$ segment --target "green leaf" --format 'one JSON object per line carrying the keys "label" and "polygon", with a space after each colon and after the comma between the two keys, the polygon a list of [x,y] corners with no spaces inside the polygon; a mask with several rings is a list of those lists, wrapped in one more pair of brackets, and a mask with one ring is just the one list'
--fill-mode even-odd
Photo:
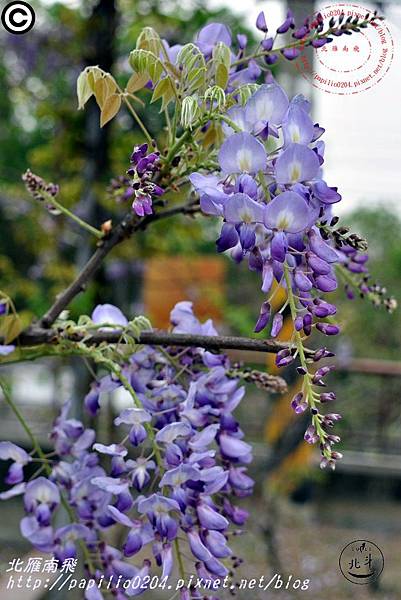
{"label": "green leaf", "polygon": [[167,77],[160,80],[156,86],[153,93],[151,101],[151,104],[159,99],[162,98],[162,104],[161,111],[163,111],[174,97],[175,96],[173,87],[170,79]]}
{"label": "green leaf", "polygon": [[80,74],[77,80],[77,89],[78,105],[78,109],[83,109],[86,103],[92,95],[93,91],[89,84],[88,78],[88,74],[87,70],[83,70]]}
{"label": "green leaf", "polygon": [[96,80],[94,84],[94,92],[95,96],[98,106],[102,109],[104,104],[106,100],[109,95],[109,91],[106,79],[103,77]]}
{"label": "green leaf", "polygon": [[226,96],[224,90],[221,86],[216,85],[207,89],[205,93],[205,100],[209,100],[212,106],[220,110],[224,108],[226,101]]}
{"label": "green leaf", "polygon": [[199,102],[197,98],[193,96],[188,96],[183,99],[182,103],[180,119],[182,127],[185,129],[191,129],[194,123],[198,120],[201,115],[201,111],[199,106]]}
{"label": "green leaf", "polygon": [[153,82],[154,83],[158,82],[163,72],[163,66],[159,58],[149,51],[141,49],[137,49],[130,53],[129,62],[134,71],[142,75],[146,73]]}
{"label": "green leaf", "polygon": [[136,49],[141,49],[149,51],[156,56],[160,56],[159,55],[162,49],[162,43],[159,35],[153,28],[149,27],[144,27],[137,38]]}
{"label": "green leaf", "polygon": [[223,91],[226,87],[228,82],[229,75],[229,71],[223,63],[219,63],[216,67],[215,76],[216,85],[223,89]]}
{"label": "green leaf", "polygon": [[140,75],[137,73],[133,73],[127,83],[126,87],[126,91],[129,93],[134,93],[138,91],[144,87],[149,79],[147,73]]}
{"label": "green leaf", "polygon": [[231,63],[231,50],[227,45],[222,42],[218,42],[213,49],[213,61],[217,64],[223,64],[229,70]]}
{"label": "green leaf", "polygon": [[100,120],[100,126],[102,127],[113,118],[115,117],[119,110],[121,106],[121,98],[120,94],[111,94],[106,100],[101,111]]}
{"label": "green leaf", "polygon": [[[245,84],[237,89],[234,94],[238,95],[240,105],[244,105],[251,96],[258,90],[260,86],[257,84]],[[232,95],[229,96],[232,97]]]}
{"label": "green leaf", "polygon": [[207,69],[205,59],[198,47],[191,43],[184,45],[177,57],[177,64],[179,71],[181,74],[181,88],[191,94],[205,85]]}

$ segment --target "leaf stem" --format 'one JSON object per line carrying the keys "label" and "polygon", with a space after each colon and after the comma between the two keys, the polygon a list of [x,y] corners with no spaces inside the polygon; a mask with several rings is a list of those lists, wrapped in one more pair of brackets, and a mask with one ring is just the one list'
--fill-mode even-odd
{"label": "leaf stem", "polygon": [[73,213],[63,205],[56,200],[52,195],[47,192],[43,190],[41,193],[47,202],[66,216],[72,220],[84,229],[94,236],[99,239],[103,239],[103,233],[99,230],[89,224]]}

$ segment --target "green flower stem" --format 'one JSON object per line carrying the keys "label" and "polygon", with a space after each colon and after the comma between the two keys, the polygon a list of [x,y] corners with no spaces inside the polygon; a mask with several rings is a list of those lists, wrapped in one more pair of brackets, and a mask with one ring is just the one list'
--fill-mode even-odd
{"label": "green flower stem", "polygon": [[120,90],[119,90],[121,94],[122,99],[129,111],[132,115],[134,119],[142,131],[145,137],[150,145],[153,145],[153,139],[152,137],[146,128],[144,124],[130,102],[129,101],[125,93]]}
{"label": "green flower stem", "polygon": [[[294,329],[294,339],[297,353],[301,365],[305,370],[303,389],[305,396],[305,398],[311,410],[316,409],[317,411],[316,405],[319,401],[318,396],[314,390],[312,380],[311,382],[312,375],[309,371],[301,334]],[[292,288],[289,267],[286,262],[284,264],[284,276],[287,288],[287,294],[292,320],[295,321],[297,314],[297,309],[295,299]],[[316,429],[317,434],[322,444],[325,442],[326,434],[321,425],[320,421],[321,417],[319,413],[315,414],[312,414],[312,422]],[[326,458],[330,458],[329,454]]]}
{"label": "green flower stem", "polygon": [[[50,475],[52,471],[46,456],[18,407],[13,401],[8,387],[3,380],[0,379],[0,386],[2,390],[6,404],[8,405],[15,415],[31,442],[33,447],[38,455],[44,462],[41,468],[42,468],[46,471],[47,475]],[[93,566],[89,550],[83,540],[79,540],[80,545],[81,547],[90,572],[94,574],[94,566]],[[60,496],[62,505],[66,512],[71,522],[74,523],[75,519],[74,512],[62,494]]]}
{"label": "green flower stem", "polygon": [[99,239],[103,238],[103,233],[99,230],[86,222],[73,213],[68,209],[57,201],[52,195],[44,191],[40,191],[41,195],[45,198],[46,201],[59,211],[79,225],[79,226],[87,231],[92,235]]}
{"label": "green flower stem", "polygon": [[175,538],[174,543],[175,550],[177,558],[179,572],[181,579],[185,580],[185,571],[181,552],[180,551],[179,541],[178,538]]}

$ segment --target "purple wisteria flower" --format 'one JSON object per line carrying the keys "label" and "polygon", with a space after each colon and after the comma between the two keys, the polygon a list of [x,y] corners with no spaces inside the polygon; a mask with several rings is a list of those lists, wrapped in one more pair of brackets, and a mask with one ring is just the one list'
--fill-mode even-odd
{"label": "purple wisteria flower", "polygon": [[[117,325],[126,326],[128,323],[128,321],[119,308],[113,305],[109,304],[105,304],[96,306],[92,313],[91,318],[94,324],[99,325],[105,324],[110,325]],[[100,329],[100,331],[119,331],[109,327],[105,327]]]}
{"label": "purple wisteria flower", "polygon": [[[294,323],[294,335],[298,344],[302,344],[302,336],[309,336],[315,330],[326,336],[339,334],[339,325],[324,320],[335,314],[335,307],[319,296],[337,289],[335,266],[340,263],[351,272],[366,273],[366,257],[340,240],[339,234],[330,236],[330,223],[337,221],[332,216],[332,206],[342,199],[336,187],[330,187],[322,178],[322,166],[324,162],[324,144],[320,139],[325,130],[311,119],[309,102],[300,94],[289,100],[277,82],[271,81],[256,90],[244,104],[239,103],[229,108],[223,127],[225,139],[218,153],[218,166],[214,172],[191,173],[190,180],[199,195],[203,213],[222,219],[221,231],[216,243],[218,252],[229,252],[236,262],[247,260],[249,269],[260,274],[262,292],[272,296],[263,299],[260,313],[255,326],[255,333],[270,328],[271,337],[278,336],[283,326],[283,309],[273,313],[271,301],[275,284],[286,289]],[[331,450],[334,438],[327,431],[328,425],[323,415],[316,411],[312,395],[293,401],[293,409],[300,413],[310,408],[314,434],[308,435],[308,441],[319,441],[324,465],[332,466],[339,454]],[[242,463],[247,464],[250,454],[240,437],[228,431],[219,431],[216,437],[223,455],[229,458],[240,457]],[[294,362],[294,352],[284,349],[277,354],[276,364],[282,368]],[[299,368],[302,375],[311,378],[313,385],[323,385],[324,373],[316,378],[303,363]],[[289,12],[286,19],[277,31],[281,33],[293,27],[293,17]],[[263,13],[260,13],[257,25],[262,32],[267,27]],[[261,45],[268,52],[273,46],[267,37]],[[321,348],[316,354],[316,362],[328,354]],[[188,406],[188,415],[193,419],[193,410]],[[297,30],[294,34],[297,39],[301,32]]]}
{"label": "purple wisteria flower", "polygon": [[243,133],[236,133],[223,143],[219,153],[219,161],[222,171],[227,174],[244,173],[256,173],[266,167],[266,152],[263,146],[257,139],[247,132]]}
{"label": "purple wisteria flower", "polygon": [[5,481],[7,484],[12,485],[20,483],[23,481],[23,467],[31,461],[32,457],[23,449],[11,442],[4,442],[0,442],[0,460],[11,460],[13,461],[8,471]]}

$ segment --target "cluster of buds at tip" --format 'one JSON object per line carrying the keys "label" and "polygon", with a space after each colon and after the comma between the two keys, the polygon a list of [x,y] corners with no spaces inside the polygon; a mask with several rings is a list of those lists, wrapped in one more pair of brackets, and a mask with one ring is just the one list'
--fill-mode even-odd
{"label": "cluster of buds at tip", "polygon": [[30,169],[26,169],[28,170],[22,175],[22,179],[25,184],[27,190],[33,198],[42,202],[46,202],[46,209],[52,214],[57,215],[61,212],[53,205],[49,201],[57,196],[59,192],[59,186],[55,184],[47,182],[39,176],[32,173]]}
{"label": "cluster of buds at tip", "polygon": [[332,239],[336,248],[344,251],[344,249],[350,248],[355,251],[366,252],[368,245],[366,239],[355,233],[350,233],[350,228],[345,226],[341,226],[335,229],[334,228],[340,219],[336,216],[331,219],[330,224],[326,221],[322,221],[318,224],[322,238],[326,240]]}
{"label": "cluster of buds at tip", "polygon": [[[391,296],[387,296],[387,289],[376,282],[374,283],[369,283],[370,276],[367,273],[357,285],[361,299],[366,297],[371,300],[372,304],[377,307],[382,306],[390,313],[397,309],[397,300]],[[351,299],[353,298],[353,293],[349,286],[346,287],[347,296]]]}
{"label": "cluster of buds at tip", "polygon": [[112,180],[108,191],[115,197],[117,201],[132,201],[132,209],[138,216],[151,215],[153,211],[152,207],[153,197],[160,197],[165,191],[155,181],[157,175],[160,170],[160,153],[157,151],[152,151],[148,154],[148,144],[146,143],[134,147],[130,160],[131,165],[127,172],[127,176],[121,176]]}
{"label": "cluster of buds at tip", "polygon": [[286,392],[288,388],[286,381],[282,377],[273,375],[268,373],[253,369],[241,367],[239,364],[235,364],[228,374],[230,377],[243,379],[242,380],[253,384],[257,387],[270,393],[275,393],[282,394]]}

